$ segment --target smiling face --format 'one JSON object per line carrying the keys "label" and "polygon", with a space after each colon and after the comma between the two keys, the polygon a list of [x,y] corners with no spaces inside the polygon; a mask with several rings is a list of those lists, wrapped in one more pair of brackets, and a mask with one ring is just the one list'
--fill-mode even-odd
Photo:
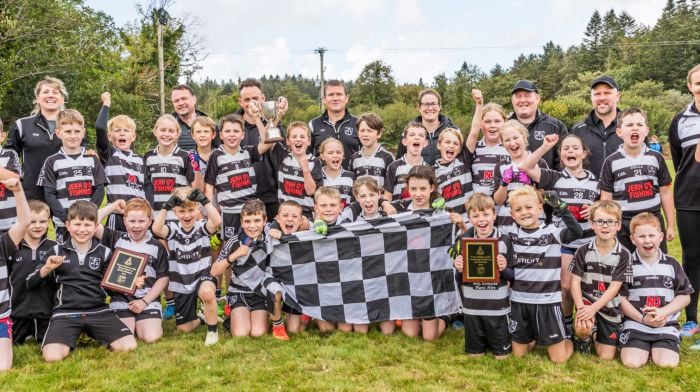
{"label": "smiling face", "polygon": [[468,212],[470,222],[471,222],[474,227],[477,237],[483,238],[489,236],[493,232],[494,224],[496,219],[496,215],[495,210],[488,209],[484,210],[479,210],[473,209]]}
{"label": "smiling face", "polygon": [[526,141],[523,134],[514,127],[504,128],[501,132],[501,143],[506,150],[510,156],[512,160],[517,160],[525,156],[526,148]]}
{"label": "smiling face", "polygon": [[323,98],[323,102],[329,112],[334,113],[340,113],[345,111],[349,98],[347,95],[343,86],[326,86],[325,90],[325,94]]}
{"label": "smiling face", "polygon": [[337,220],[340,213],[342,209],[342,203],[340,199],[329,196],[327,195],[321,194],[316,198],[314,207],[316,219],[321,219],[328,224],[334,224]]}
{"label": "smiling face", "polygon": [[69,233],[71,238],[76,245],[84,245],[90,243],[96,231],[97,227],[97,222],[91,220],[85,219],[81,219],[77,217],[66,221],[66,228]]}
{"label": "smiling face", "polygon": [[206,148],[211,147],[211,144],[215,137],[215,133],[213,129],[210,128],[199,123],[196,123],[192,130],[192,136],[194,140],[198,147],[202,148]]}
{"label": "smiling face", "polygon": [[690,92],[693,96],[697,107],[700,100],[700,70],[691,74],[689,80],[688,85],[687,85]]}
{"label": "smiling face", "polygon": [[225,147],[231,150],[236,150],[240,145],[240,143],[244,136],[244,132],[240,124],[235,122],[226,121],[222,125],[220,132],[221,134],[221,138],[224,143]]}
{"label": "smiling face", "polygon": [[616,132],[619,137],[623,140],[625,147],[634,150],[640,149],[644,143],[644,141],[649,132],[649,129],[647,125],[646,120],[641,113],[634,113],[623,117],[618,125]]}
{"label": "smiling face", "polygon": [[157,122],[153,131],[157,141],[160,146],[167,147],[171,147],[178,143],[177,142],[180,132],[180,128],[176,122],[169,119],[161,118]]}
{"label": "smiling face", "polygon": [[420,113],[422,121],[429,122],[437,121],[441,109],[439,99],[435,94],[427,94],[423,95],[418,106],[418,109]]}
{"label": "smiling face", "polygon": [[414,177],[410,177],[407,184],[410,197],[413,203],[414,210],[429,209],[430,207],[430,196],[435,190],[435,185],[431,184],[428,179]]}
{"label": "smiling face", "polygon": [[597,115],[603,116],[617,112],[617,103],[620,97],[620,93],[619,91],[604,83],[599,83],[591,89],[591,101]]}
{"label": "smiling face", "polygon": [[427,144],[426,132],[425,129],[418,127],[412,127],[407,129],[404,133],[404,137],[402,138],[401,142],[406,148],[407,155],[411,156],[416,157],[420,156],[423,149]]}
{"label": "smiling face", "polygon": [[56,134],[61,140],[64,148],[68,150],[76,150],[81,148],[81,144],[84,138],[85,134],[85,128],[81,125],[72,121],[71,123],[63,123],[58,126],[56,130]]}
{"label": "smiling face", "polygon": [[26,236],[34,240],[40,240],[45,236],[49,226],[50,214],[49,210],[43,210],[39,211],[30,211],[29,220],[29,225],[27,228]]}
{"label": "smiling face", "polygon": [[646,259],[650,259],[656,256],[660,245],[663,240],[663,233],[655,225],[649,224],[643,224],[635,227],[631,237],[631,242],[635,245],[640,256]]}
{"label": "smiling face", "polygon": [[481,125],[481,129],[487,142],[491,144],[496,144],[500,143],[500,131],[505,121],[499,112],[493,110],[488,112],[483,115]]}
{"label": "smiling face", "polygon": [[380,134],[378,130],[373,129],[368,126],[366,121],[365,123],[364,121],[360,123],[358,131],[358,136],[363,147],[370,149],[376,148]]}
{"label": "smiling face", "polygon": [[461,151],[462,146],[459,138],[451,133],[447,133],[443,132],[440,136],[440,139],[438,143],[438,149],[441,155],[441,163],[446,164],[451,163],[458,155]]}
{"label": "smiling face", "polygon": [[562,142],[560,148],[560,158],[563,166],[571,170],[577,170],[582,168],[583,162],[587,155],[581,142],[581,140],[576,137],[567,137]]}
{"label": "smiling face", "polygon": [[241,107],[246,115],[250,116],[250,105],[252,101],[258,102],[258,105],[265,101],[265,96],[259,88],[254,86],[249,87],[245,87],[240,90],[239,98],[238,102]]}
{"label": "smiling face", "polygon": [[128,233],[132,240],[137,241],[137,242],[143,240],[148,232],[151,224],[151,217],[146,210],[137,209],[128,211],[124,217],[124,224]]}
{"label": "smiling face", "polygon": [[276,219],[280,227],[283,234],[288,235],[292,234],[297,231],[302,222],[302,217],[303,217],[301,208],[296,206],[290,205],[280,205]]}
{"label": "smiling face", "polygon": [[175,111],[179,116],[183,117],[187,117],[191,114],[195,112],[196,97],[186,89],[178,89],[172,91],[171,96],[172,103]]}
{"label": "smiling face", "polygon": [[591,226],[597,238],[603,241],[612,241],[616,236],[621,227],[621,223],[615,215],[608,213],[601,209],[597,209],[591,219]]}
{"label": "smiling face", "polygon": [[515,222],[521,227],[525,229],[533,229],[539,227],[539,217],[543,209],[542,205],[539,201],[537,195],[521,195],[514,198],[511,204],[511,214]]}
{"label": "smiling face", "polygon": [[375,217],[379,211],[379,202],[381,195],[377,192],[371,189],[365,185],[361,185],[357,190],[355,197],[357,201],[360,205],[362,209],[363,213],[365,217],[370,218]]}
{"label": "smiling face", "polygon": [[244,232],[247,236],[251,238],[256,239],[260,238],[263,234],[264,227],[266,222],[266,217],[261,213],[257,213],[253,214],[241,214],[241,226]]}
{"label": "smiling face", "polygon": [[310,139],[307,130],[303,128],[299,127],[293,127],[288,130],[287,145],[293,155],[298,156],[304,155],[307,153],[307,149],[310,144]]}
{"label": "smiling face", "polygon": [[58,86],[48,83],[43,83],[35,97],[37,103],[42,112],[52,112],[57,111],[63,108],[65,99]]}
{"label": "smiling face", "polygon": [[191,205],[180,206],[174,207],[173,211],[179,222],[183,230],[188,231],[194,227],[196,220],[201,208],[199,204],[191,203],[187,203]]}
{"label": "smiling face", "polygon": [[538,93],[524,90],[517,90],[512,95],[511,100],[514,111],[518,120],[528,122],[534,120],[540,100],[540,97]]}
{"label": "smiling face", "polygon": [[328,139],[332,140],[326,143],[322,146],[322,150],[319,156],[325,166],[335,171],[340,170],[341,166],[344,156],[344,149],[342,144],[336,139]]}

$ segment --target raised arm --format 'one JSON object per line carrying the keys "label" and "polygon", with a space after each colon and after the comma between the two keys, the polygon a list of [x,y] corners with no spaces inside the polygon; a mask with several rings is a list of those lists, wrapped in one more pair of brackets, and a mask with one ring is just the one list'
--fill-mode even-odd
{"label": "raised arm", "polygon": [[105,165],[110,155],[110,148],[107,131],[109,116],[109,112],[111,104],[111,95],[108,91],[101,94],[102,106],[100,110],[95,124],[96,136],[96,146],[98,155],[102,164]]}
{"label": "raised arm", "polygon": [[15,198],[16,206],[17,219],[10,229],[8,230],[8,234],[15,245],[19,245],[20,244],[28,226],[29,226],[29,213],[30,215],[28,204],[22,187],[21,182],[18,178],[10,178],[2,181],[2,183],[9,191],[13,192]]}
{"label": "raised arm", "polygon": [[475,111],[472,119],[470,131],[465,142],[465,147],[470,153],[474,153],[477,144],[480,131],[481,123],[483,112],[483,95],[480,89],[472,89],[472,96],[475,102]]}
{"label": "raised arm", "polygon": [[550,150],[557,145],[560,137],[556,134],[546,135],[542,145],[528,156],[525,161],[521,164],[520,168],[525,171],[534,182],[540,182],[541,173],[541,169],[537,163]]}

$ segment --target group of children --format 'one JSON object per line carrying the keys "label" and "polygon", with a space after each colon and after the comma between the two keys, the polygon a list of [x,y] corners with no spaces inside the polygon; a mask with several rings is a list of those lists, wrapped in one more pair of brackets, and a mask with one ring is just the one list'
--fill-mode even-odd
{"label": "group of children", "polygon": [[[219,123],[201,116],[191,125],[196,151],[183,151],[176,145],[181,129],[172,115],[159,117],[153,130],[158,145],[141,158],[132,149],[137,136],[134,121],[124,114],[109,119],[110,94],[105,93],[97,125],[97,152],[84,148],[85,124],[77,110],[62,110],[55,131],[63,146],[57,154],[47,157],[37,183],[44,188],[45,202],[25,201],[14,156],[0,172],[4,198],[14,194],[15,220],[0,240],[0,370],[12,366],[11,342],[22,343],[30,337],[42,342],[42,355],[48,362],[66,358],[83,332],[118,352],[136,349],[136,338],[152,343],[163,336],[161,294],[174,310],[177,329],[186,333],[207,324],[206,346],[219,341],[217,304],[225,284],[232,336],[260,336],[267,332],[271,319],[273,336],[282,340],[305,329],[312,319],[283,304],[280,291],[271,300],[258,288],[249,288],[238,274],[251,252],[271,239],[312,228],[324,234],[328,226],[411,211],[448,210],[463,237],[498,238],[500,282],[462,284],[466,352],[475,356],[491,351],[497,358],[526,355],[537,344],[546,346],[552,362],[566,362],[576,346],[585,353],[593,345],[600,358],[613,359],[619,345],[624,365],[642,367],[649,357],[660,366],[675,366],[679,359],[678,315],[693,290],[678,263],[664,252],[665,240],[673,240],[674,215],[669,174],[661,155],[643,146],[648,129],[644,112],[635,108],[620,113],[618,133],[625,144],[607,159],[600,175],[583,169],[587,148],[577,136],[547,136],[541,148],[529,153],[527,128],[515,120],[508,121],[501,106],[484,103],[480,91],[472,93],[478,107],[466,142],[458,128],[442,129],[438,139],[439,158],[433,166],[426,165],[421,154],[429,135],[422,123],[410,122],[401,135],[407,153],[397,160],[378,142],[385,128],[378,114],[361,115],[356,123],[362,148],[344,165],[344,147],[333,137],[321,143],[318,157],[309,154],[311,131],[304,122],[291,122],[286,128],[286,144],[265,142],[266,127],[256,102],[249,103],[246,113],[255,119],[254,127],[237,114],[223,117]],[[134,295],[108,293],[99,285],[113,251],[121,248],[148,254],[148,263]],[[416,320],[383,320],[378,329],[389,335],[398,327],[407,335],[437,340],[446,328],[448,317]],[[279,208],[274,217],[259,196],[258,184],[271,180],[256,175],[255,166],[264,160],[275,168]],[[315,320],[320,331],[367,332],[371,326]],[[550,170],[541,157],[554,147],[560,149],[562,171]],[[246,133],[257,127],[259,143],[243,146]],[[455,269],[461,272],[465,264],[455,244]],[[56,242],[46,239],[50,217],[56,230]],[[98,211],[106,187],[107,205]],[[218,132],[222,146],[211,148]],[[662,208],[669,224],[664,228]]]}

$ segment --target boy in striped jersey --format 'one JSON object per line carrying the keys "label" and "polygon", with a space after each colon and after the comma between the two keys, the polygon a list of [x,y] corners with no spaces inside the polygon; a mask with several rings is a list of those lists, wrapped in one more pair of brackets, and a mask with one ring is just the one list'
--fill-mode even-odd
{"label": "boy in striped jersey", "polygon": [[463,138],[461,132],[455,128],[446,128],[440,134],[438,138],[438,149],[440,152],[440,157],[435,163],[434,168],[438,183],[438,191],[445,200],[445,207],[450,211],[461,214],[466,211],[464,210],[466,202],[472,194],[472,176],[470,164],[471,157],[463,147]]}
{"label": "boy in striped jersey", "polygon": [[59,152],[47,158],[38,177],[36,185],[44,188],[44,197],[52,212],[56,235],[56,241],[62,244],[67,233],[65,225],[68,208],[75,202],[79,200],[89,201],[96,205],[101,204],[104,196],[104,186],[107,182],[102,164],[95,155],[86,155],[86,149],[81,145],[85,135],[84,118],[77,110],[69,109],[60,112],[57,121],[56,135],[62,140],[62,146]]}
{"label": "boy in striped jersey", "polygon": [[[144,198],[144,159],[130,149],[136,138],[136,125],[133,119],[125,115],[118,115],[109,121],[109,112],[111,104],[111,95],[108,91],[101,95],[103,105],[98,115],[95,127],[96,131],[96,141],[97,153],[104,168],[107,181],[107,202],[112,203],[118,200],[126,201],[135,197]],[[112,212],[109,216],[107,226],[113,230],[125,231],[125,227],[122,214]]]}
{"label": "boy in striped jersey", "polygon": [[616,354],[618,339],[618,332],[621,322],[620,300],[618,293],[623,284],[631,282],[630,254],[617,240],[616,235],[620,228],[621,210],[619,205],[612,201],[596,201],[590,209],[590,219],[595,236],[593,240],[577,249],[572,263],[568,267],[573,276],[571,287],[572,296],[577,310],[575,324],[575,342],[578,350],[589,355],[594,338],[596,354],[602,359],[613,360]]}
{"label": "boy in striped jersey", "polygon": [[624,315],[623,327],[620,334],[621,360],[624,365],[631,368],[638,368],[647,364],[650,354],[653,362],[659,367],[674,367],[678,365],[680,348],[679,321],[680,312],[690,301],[690,295],[694,290],[680,264],[672,257],[667,255],[658,248],[664,237],[660,220],[651,213],[645,212],[634,217],[630,223],[631,239],[637,250],[631,256],[632,282],[624,285],[621,291],[621,308]]}
{"label": "boy in striped jersey", "polygon": [[[189,187],[179,187],[174,190],[172,195],[162,206],[152,227],[153,234],[168,241],[169,255],[169,271],[170,275],[169,288],[174,294],[177,329],[184,332],[191,332],[203,322],[207,324],[208,330],[205,342],[206,347],[218,343],[217,317],[216,278],[210,275],[211,257],[209,236],[215,233],[221,223],[220,215],[206,196],[200,190]],[[197,318],[197,301],[198,297],[204,306],[204,321]],[[178,222],[166,222],[166,217],[171,210],[177,216]],[[202,205],[206,209],[207,219],[197,220]]]}
{"label": "boy in striped jersey", "polygon": [[160,294],[168,287],[168,264],[167,251],[161,242],[152,235],[149,229],[152,222],[152,210],[148,202],[142,198],[133,198],[128,201],[118,200],[100,210],[100,220],[106,215],[110,214],[117,210],[123,214],[126,231],[116,231],[100,224],[95,235],[104,245],[113,250],[119,248],[126,249],[148,255],[148,262],[144,270],[145,278],[145,283],[143,287],[137,289],[133,296],[120,293],[110,293],[110,309],[114,309],[119,317],[138,338],[148,343],[153,343],[162,336],[162,310],[160,302]]}
{"label": "boy in striped jersey", "polygon": [[512,215],[517,225],[514,231],[508,232],[504,238],[508,252],[508,268],[512,268],[514,278],[511,285],[511,317],[510,328],[515,356],[521,357],[529,353],[536,344],[546,346],[551,361],[557,363],[565,363],[572,354],[573,346],[563,319],[561,303],[561,244],[570,242],[581,236],[582,230],[567,208],[566,203],[560,200],[554,191],[545,192],[547,204],[553,208],[555,215],[562,219],[566,227],[558,227],[552,224],[546,225],[540,224],[539,217],[543,210],[543,201],[536,190],[530,186],[523,186],[512,191],[508,197]]}
{"label": "boy in striped jersey", "polygon": [[359,117],[357,124],[358,134],[362,148],[351,157],[350,168],[354,171],[357,178],[364,175],[368,175],[373,177],[381,187],[384,187],[384,182],[389,164],[394,160],[394,156],[380,145],[378,141],[384,131],[384,124],[381,118],[375,113],[366,113]]}
{"label": "boy in striped jersey", "polygon": [[13,357],[12,342],[13,344],[13,323],[10,317],[12,310],[11,302],[12,292],[12,286],[9,278],[11,271],[8,271],[8,265],[9,259],[15,257],[17,253],[17,248],[21,241],[29,224],[29,208],[19,179],[15,178],[11,178],[2,181],[2,185],[16,195],[17,205],[17,220],[13,225],[6,233],[0,234],[0,372],[8,370],[12,367]]}
{"label": "boy in striped jersey", "polygon": [[385,195],[385,199],[393,201],[410,199],[406,183],[407,175],[411,168],[417,165],[425,165],[422,154],[422,150],[428,144],[427,137],[427,130],[423,124],[419,122],[411,122],[403,130],[401,141],[402,145],[406,147],[406,153],[400,158],[390,163],[387,169],[386,177],[384,183]]}
{"label": "boy in striped jersey", "polygon": [[[498,269],[502,271],[499,283],[463,283],[462,288],[464,302],[465,352],[474,357],[483,355],[488,349],[493,353],[496,359],[506,358],[511,352],[511,337],[508,329],[510,322],[510,306],[507,280],[512,280],[512,276],[508,276],[503,274],[507,264],[505,242],[499,241]],[[500,238],[498,230],[494,228],[496,217],[496,207],[493,199],[482,193],[475,193],[465,205],[470,221],[474,226],[464,233],[463,238]],[[460,253],[454,260],[455,267],[461,274],[464,266],[464,261]]]}
{"label": "boy in striped jersey", "polygon": [[600,175],[601,200],[614,200],[620,203],[622,210],[622,226],[617,239],[632,252],[635,248],[630,236],[629,224],[632,217],[642,212],[649,212],[658,218],[664,231],[664,223],[661,213],[662,208],[666,218],[665,237],[661,244],[661,249],[666,252],[666,242],[675,239],[675,212],[673,191],[671,186],[672,180],[663,156],[655,151],[648,149],[644,141],[649,132],[646,114],[641,108],[631,108],[621,112],[618,116],[616,133],[623,139],[623,145],[605,160]]}
{"label": "boy in striped jersey", "polygon": [[[16,217],[15,202],[14,195],[0,183],[0,233],[6,232],[13,224]],[[17,153],[13,150],[5,149],[0,146],[0,167],[14,173],[14,177],[19,179],[21,174],[21,167]],[[0,119],[0,141],[4,141],[6,136],[4,130],[2,121]]]}

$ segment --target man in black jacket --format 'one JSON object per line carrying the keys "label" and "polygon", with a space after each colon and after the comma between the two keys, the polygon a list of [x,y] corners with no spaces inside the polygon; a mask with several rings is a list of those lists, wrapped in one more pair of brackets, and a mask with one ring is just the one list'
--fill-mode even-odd
{"label": "man in black jacket", "polygon": [[346,107],[349,101],[345,84],[341,81],[337,80],[329,80],[324,86],[324,91],[323,102],[326,108],[322,115],[309,121],[309,126],[312,132],[311,139],[311,147],[314,156],[320,156],[320,144],[329,137],[333,137],[341,141],[344,147],[344,157],[342,165],[344,169],[349,170],[350,157],[360,149],[360,142],[357,134],[356,123],[358,118],[350,114]]}
{"label": "man in black jacket", "polygon": [[[208,116],[195,108],[197,100],[192,88],[185,84],[174,86],[171,92],[171,99],[174,110],[172,114],[177,120],[181,130],[180,136],[178,140],[178,146],[182,149],[188,151],[196,151],[196,144],[192,136],[191,127],[195,119],[200,116]],[[218,129],[217,134],[213,142],[214,147],[219,145]]]}
{"label": "man in black jacket", "polygon": [[[540,100],[540,96],[534,83],[528,80],[520,80],[515,85],[512,91],[511,100],[514,112],[509,119],[515,119],[527,127],[529,134],[529,140],[528,147],[529,151],[534,151],[541,146],[546,135],[555,134],[559,135],[560,140],[568,134],[567,128],[563,122],[556,118],[548,115],[539,110],[538,107]],[[551,168],[560,168],[559,149],[558,147],[547,152],[543,157],[547,164]]]}

